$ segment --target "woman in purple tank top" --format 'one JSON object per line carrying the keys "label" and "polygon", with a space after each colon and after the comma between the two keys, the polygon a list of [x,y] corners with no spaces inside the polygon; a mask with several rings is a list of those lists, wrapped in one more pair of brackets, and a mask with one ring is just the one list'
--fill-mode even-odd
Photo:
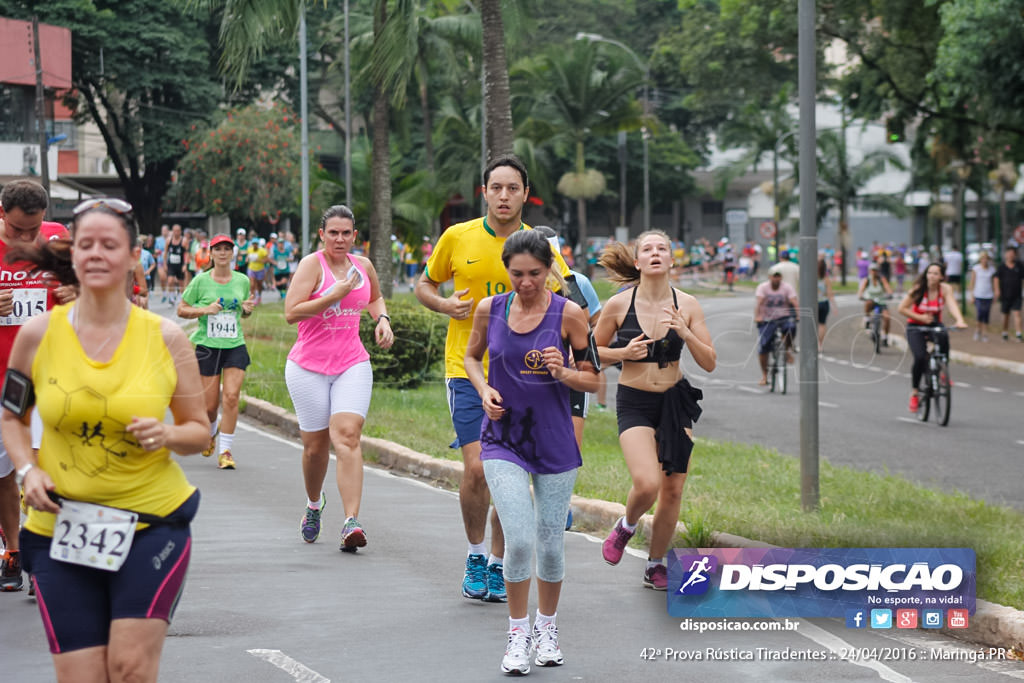
{"label": "woman in purple tank top", "polygon": [[[585,312],[575,303],[553,295],[545,286],[554,259],[548,241],[536,231],[522,230],[509,237],[501,254],[514,291],[481,300],[476,312],[464,363],[468,377],[480,395],[486,415],[481,426],[481,454],[486,480],[505,535],[504,570],[509,609],[509,629],[506,650],[501,666],[503,673],[529,673],[531,647],[536,647],[535,665],[556,666],[563,664],[555,620],[564,571],[564,527],[577,469],[582,463],[573,428],[568,393],[570,388],[585,392],[597,391],[599,376],[589,342],[589,325]],[[532,631],[527,611],[532,559],[537,548],[538,609]],[[483,356],[489,352],[489,372],[485,375]],[[575,367],[570,364],[567,348],[571,346]]]}

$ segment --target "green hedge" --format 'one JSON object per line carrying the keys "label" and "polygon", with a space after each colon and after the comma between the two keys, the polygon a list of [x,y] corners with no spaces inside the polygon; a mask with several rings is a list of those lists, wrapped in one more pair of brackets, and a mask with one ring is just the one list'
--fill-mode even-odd
{"label": "green hedge", "polygon": [[396,388],[414,388],[436,371],[444,370],[439,366],[443,362],[448,320],[447,316],[428,310],[414,300],[391,299],[388,303],[388,312],[396,340],[390,350],[384,350],[376,345],[374,333],[376,323],[367,315],[362,316],[360,326],[360,336],[371,357],[375,385]]}

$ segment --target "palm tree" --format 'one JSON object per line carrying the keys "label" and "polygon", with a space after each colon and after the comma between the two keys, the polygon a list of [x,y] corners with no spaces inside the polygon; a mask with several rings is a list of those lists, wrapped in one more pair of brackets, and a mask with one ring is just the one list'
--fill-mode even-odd
{"label": "palm tree", "polygon": [[482,35],[482,55],[485,90],[484,97],[486,118],[488,159],[513,151],[514,133],[511,110],[511,99],[509,81],[509,72],[505,49],[501,0],[480,0],[480,8]]}
{"label": "palm tree", "polygon": [[516,65],[517,95],[531,99],[532,133],[539,138],[545,138],[560,151],[570,154],[574,161],[574,171],[564,175],[558,184],[559,192],[576,200],[579,220],[578,243],[585,246],[587,237],[586,201],[603,191],[604,177],[599,171],[585,167],[585,142],[592,135],[611,135],[619,130],[638,127],[643,121],[632,94],[643,84],[643,75],[632,61],[615,52],[602,50],[602,43],[587,41],[574,41],[568,49],[563,46],[550,49],[538,57],[526,59]]}
{"label": "palm tree", "polygon": [[[223,17],[220,36],[223,50],[222,68],[240,80],[253,61],[268,44],[296,36],[303,0],[184,0],[188,6],[210,11],[222,7]],[[390,297],[393,279],[390,252],[391,220],[390,131],[391,104],[379,70],[370,69],[373,95],[371,122],[373,133],[373,159],[371,171],[371,202],[370,221],[371,259],[379,273],[384,297]],[[394,58],[393,45],[384,37],[404,33],[394,25],[410,20],[414,7],[414,0],[373,0],[373,58]],[[408,71],[390,63],[391,72],[408,75]],[[388,5],[394,4],[394,11],[389,16]],[[405,82],[397,90],[405,93]]]}
{"label": "palm tree", "polygon": [[849,208],[854,206],[887,211],[898,216],[904,216],[907,210],[900,197],[892,194],[865,194],[864,189],[868,182],[885,171],[888,164],[901,170],[904,166],[898,155],[884,149],[878,149],[867,152],[861,160],[855,163],[850,158],[845,140],[845,128],[838,131],[827,130],[820,133],[817,140],[818,153],[817,224],[821,223],[829,211],[836,209],[839,213],[839,239],[844,267],[841,276],[842,284],[846,285],[846,273],[847,255],[851,248],[848,219]]}

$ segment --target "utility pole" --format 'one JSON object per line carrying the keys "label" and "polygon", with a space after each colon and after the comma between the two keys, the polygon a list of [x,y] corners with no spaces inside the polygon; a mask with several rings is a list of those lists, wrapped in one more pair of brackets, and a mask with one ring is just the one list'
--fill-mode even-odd
{"label": "utility pole", "polygon": [[[36,80],[36,114],[40,153],[40,166],[41,184],[49,197],[50,191],[50,186],[48,160],[48,134],[46,128],[45,93],[39,38],[39,30],[38,17],[33,14],[32,23],[32,34],[34,61]],[[45,218],[49,218],[50,211],[48,206]]]}
{"label": "utility pole", "polygon": [[798,71],[801,133],[799,148],[800,188],[800,290],[799,295],[802,322],[799,326],[800,348],[800,422],[801,501],[804,512],[815,512],[820,506],[819,469],[818,363],[816,318],[817,260],[816,191],[817,178],[815,97],[816,93],[816,49],[815,0],[800,0],[798,14]]}

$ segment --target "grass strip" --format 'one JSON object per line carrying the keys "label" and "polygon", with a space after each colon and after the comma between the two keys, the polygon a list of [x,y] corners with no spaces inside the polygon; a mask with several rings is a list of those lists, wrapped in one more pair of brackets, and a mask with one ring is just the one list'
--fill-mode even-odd
{"label": "grass strip", "polygon": [[[970,547],[977,553],[978,598],[1024,610],[1024,536],[1017,531],[1024,527],[1024,512],[988,503],[960,493],[946,493],[916,485],[901,477],[871,473],[832,465],[823,459],[820,465],[821,509],[812,513],[801,512],[799,459],[756,445],[697,439],[679,519],[693,527],[723,531],[785,547]],[[415,389],[398,390],[376,381],[364,434],[390,440],[434,457],[460,460],[460,452],[447,447],[454,437],[446,404],[443,378],[439,374]],[[264,304],[243,324],[252,362],[245,380],[244,392],[293,411],[283,376],[284,362],[296,336],[295,327],[285,323],[282,304]],[[583,459],[575,490],[579,496],[625,503],[631,481],[619,448],[614,412],[592,408],[584,434]]]}

